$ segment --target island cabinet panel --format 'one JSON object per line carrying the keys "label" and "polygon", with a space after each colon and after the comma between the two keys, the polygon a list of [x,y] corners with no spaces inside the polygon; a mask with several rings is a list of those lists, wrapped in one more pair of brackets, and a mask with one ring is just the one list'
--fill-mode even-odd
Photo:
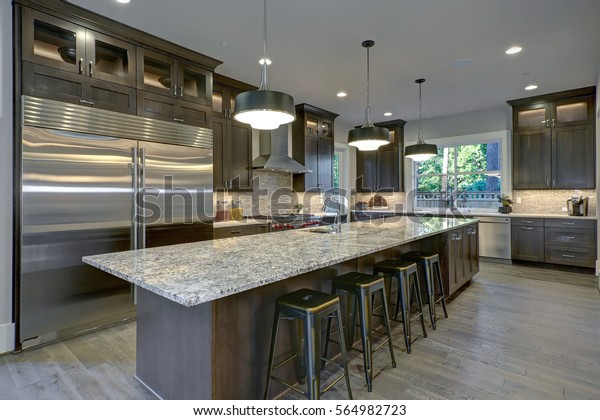
{"label": "island cabinet panel", "polygon": [[508,102],[513,108],[513,189],[536,189],[595,188],[595,120],[594,116],[596,87],[589,87],[574,90],[509,101]]}

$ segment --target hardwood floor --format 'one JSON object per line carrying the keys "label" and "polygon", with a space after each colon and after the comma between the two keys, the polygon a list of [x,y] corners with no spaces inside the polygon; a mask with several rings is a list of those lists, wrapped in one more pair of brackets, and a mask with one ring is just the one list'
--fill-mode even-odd
{"label": "hardwood floor", "polygon": [[[367,393],[362,372],[362,357],[351,351],[350,366],[352,390],[357,399],[600,399],[600,298],[596,277],[585,274],[552,271],[538,268],[482,263],[480,272],[472,283],[449,304],[449,318],[439,320],[436,332],[428,328],[428,338],[421,338],[417,327],[412,331],[418,337],[412,347],[412,354],[406,354],[401,334],[401,324],[394,323],[394,343],[397,365],[394,370],[384,347],[375,353],[373,393]],[[56,343],[0,357],[0,399],[151,399],[155,397],[133,378],[135,367],[135,322],[116,326]],[[341,383],[324,395],[324,399],[346,398],[345,386]],[[293,393],[287,393],[285,398],[297,398]]]}

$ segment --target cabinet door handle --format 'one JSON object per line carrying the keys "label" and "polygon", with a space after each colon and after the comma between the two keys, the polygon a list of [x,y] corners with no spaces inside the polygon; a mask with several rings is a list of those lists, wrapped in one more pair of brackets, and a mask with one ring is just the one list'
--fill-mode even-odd
{"label": "cabinet door handle", "polygon": [[522,223],[532,224],[533,222],[534,221],[528,220],[522,220]]}
{"label": "cabinet door handle", "polygon": [[562,257],[569,258],[576,258],[576,256],[574,255],[566,254],[562,254]]}
{"label": "cabinet door handle", "polygon": [[546,118],[545,123],[546,128],[549,128],[549,119],[547,119]]}
{"label": "cabinet door handle", "polygon": [[83,58],[80,58],[79,61],[78,66],[78,70],[79,74],[82,74],[83,72]]}
{"label": "cabinet door handle", "polygon": [[554,180],[552,182],[554,188],[556,185],[556,180]]}
{"label": "cabinet door handle", "polygon": [[231,231],[230,234],[239,234],[243,232],[241,230],[237,230],[235,231]]}
{"label": "cabinet door handle", "polygon": [[84,99],[80,99],[79,102],[81,104],[88,105],[93,107],[94,106],[94,102],[93,101],[89,101]]}
{"label": "cabinet door handle", "polygon": [[521,227],[522,230],[533,230],[533,228],[531,227]]}
{"label": "cabinet door handle", "polygon": [[561,236],[562,239],[566,239],[568,240],[575,239],[575,237],[573,236]]}
{"label": "cabinet door handle", "polygon": [[177,86],[178,85],[174,84],[172,86],[172,94],[173,96],[177,96]]}
{"label": "cabinet door handle", "polygon": [[575,222],[560,222],[564,225],[575,225]]}
{"label": "cabinet door handle", "polygon": [[179,88],[179,96],[182,97],[183,97],[183,85],[180,85]]}
{"label": "cabinet door handle", "polygon": [[552,118],[552,127],[555,127],[555,118]]}
{"label": "cabinet door handle", "polygon": [[93,75],[93,63],[94,62],[90,61],[88,67],[89,65],[89,76],[92,77]]}
{"label": "cabinet door handle", "polygon": [[546,186],[549,187],[550,185],[550,180],[546,180]]}
{"label": "cabinet door handle", "polygon": [[173,118],[173,121],[183,123],[184,121],[184,119],[178,118]]}

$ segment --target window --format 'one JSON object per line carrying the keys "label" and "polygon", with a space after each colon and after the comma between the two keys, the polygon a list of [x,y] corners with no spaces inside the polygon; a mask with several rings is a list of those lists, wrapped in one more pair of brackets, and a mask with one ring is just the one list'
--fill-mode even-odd
{"label": "window", "polygon": [[438,155],[416,165],[416,182],[417,190],[415,208],[421,209],[436,208],[465,208],[492,209],[498,206],[497,195],[501,193],[501,170],[502,154],[501,142],[496,142],[451,146],[438,149]]}

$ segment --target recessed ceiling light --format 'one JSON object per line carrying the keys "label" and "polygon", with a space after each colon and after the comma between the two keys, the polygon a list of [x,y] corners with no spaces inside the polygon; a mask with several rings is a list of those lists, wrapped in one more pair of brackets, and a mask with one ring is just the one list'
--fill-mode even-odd
{"label": "recessed ceiling light", "polygon": [[223,43],[222,41],[220,45],[223,47],[229,47],[230,45],[229,43],[224,41]]}
{"label": "recessed ceiling light", "polygon": [[533,90],[538,88],[538,86],[533,84],[531,85],[529,85],[525,87],[525,90]]}
{"label": "recessed ceiling light", "polygon": [[523,48],[519,46],[513,46],[511,47],[505,51],[505,53],[510,55],[515,54],[521,52]]}
{"label": "recessed ceiling light", "polygon": [[[265,60],[264,58],[262,58],[259,60],[259,64],[262,65],[264,64]],[[266,60],[267,65],[271,65],[272,63],[272,61],[270,59],[266,58]]]}
{"label": "recessed ceiling light", "polygon": [[337,93],[337,97],[346,97],[347,95],[347,93],[343,91],[341,91]]}
{"label": "recessed ceiling light", "polygon": [[117,2],[122,4],[126,4],[130,3],[130,0],[116,0]]}
{"label": "recessed ceiling light", "polygon": [[390,116],[394,115],[390,112],[385,112],[383,115],[387,117]]}

